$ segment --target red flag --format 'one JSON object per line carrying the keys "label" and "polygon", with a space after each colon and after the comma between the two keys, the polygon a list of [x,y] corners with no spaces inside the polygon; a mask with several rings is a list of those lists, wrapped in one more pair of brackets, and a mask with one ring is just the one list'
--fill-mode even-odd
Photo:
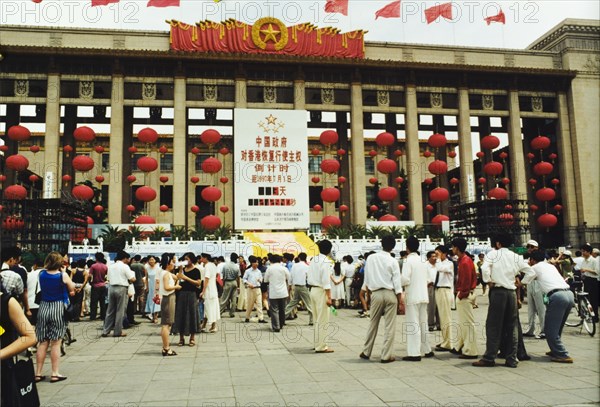
{"label": "red flag", "polygon": [[149,0],[147,4],[147,7],[172,7],[170,6],[179,7],[180,5],[180,0]]}
{"label": "red flag", "polygon": [[388,4],[379,10],[375,13],[376,17],[374,18],[376,19],[380,17],[385,18],[399,18],[400,16],[400,0],[398,0]]}
{"label": "red flag", "polygon": [[91,6],[104,6],[113,3],[117,3],[121,0],[91,0]]}
{"label": "red flag", "polygon": [[500,10],[499,14],[495,15],[496,16],[491,16],[484,19],[488,26],[489,24],[490,26],[491,22],[496,22],[500,23],[505,24],[505,15],[502,10]]}
{"label": "red flag", "polygon": [[435,21],[440,16],[448,20],[452,20],[452,3],[450,2],[428,8],[424,11],[427,23],[429,24]]}
{"label": "red flag", "polygon": [[346,16],[348,15],[348,4],[349,0],[327,0],[325,6],[325,12],[328,13],[339,13]]}

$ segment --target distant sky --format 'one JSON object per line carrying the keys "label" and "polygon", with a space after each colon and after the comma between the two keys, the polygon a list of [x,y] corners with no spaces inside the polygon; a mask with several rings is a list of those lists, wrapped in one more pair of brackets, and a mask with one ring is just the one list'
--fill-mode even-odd
{"label": "distant sky", "polygon": [[[250,24],[261,17],[270,16],[279,17],[287,26],[310,21],[320,27],[333,26],[345,31],[360,29],[368,30],[366,41],[377,41],[458,46],[476,46],[523,49],[565,18],[600,19],[600,2],[593,0],[569,1],[548,0],[534,1],[454,1],[455,21],[441,19],[429,25],[424,20],[423,9],[446,2],[406,0],[401,1],[401,18],[375,19],[375,12],[390,2],[386,0],[350,0],[348,16],[324,13],[325,0],[268,1],[226,0],[216,3],[211,0],[181,0],[181,7],[157,8],[147,8],[145,0],[122,0],[118,3],[99,7],[90,7],[91,0],[43,0],[39,5],[30,0],[1,0],[0,5],[0,25],[61,26],[65,27],[110,28],[137,30],[168,31],[167,19],[174,19],[189,23],[194,23],[206,19],[219,22],[226,19],[233,18]],[[506,25],[494,23],[487,27],[483,18],[497,13],[501,7],[506,16]]]}

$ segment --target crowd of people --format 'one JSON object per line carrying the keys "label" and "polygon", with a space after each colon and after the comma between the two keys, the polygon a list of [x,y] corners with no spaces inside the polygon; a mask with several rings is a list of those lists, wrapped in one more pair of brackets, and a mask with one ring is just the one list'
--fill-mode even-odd
{"label": "crowd of people", "polygon": [[[421,256],[418,239],[409,237],[398,259],[394,254],[396,240],[388,235],[381,240],[382,251],[365,253],[356,259],[348,255],[337,261],[332,257],[332,243],[326,239],[318,242],[319,254],[308,260],[307,253],[243,257],[231,252],[228,260],[206,254],[186,253],[178,259],[173,253],[144,257],[119,251],[110,265],[102,253],[97,253],[94,260],[70,262],[66,256],[53,251],[44,259],[35,259],[30,272],[21,265],[21,251],[18,247],[2,248],[2,365],[3,373],[13,355],[36,346],[35,382],[45,380],[44,363],[49,347],[51,363],[50,383],[66,380],[59,370],[61,343],[71,321],[103,319],[102,336],[124,337],[126,328],[139,324],[136,314],[160,326],[163,356],[177,356],[171,345],[171,336],[178,337],[178,346],[196,346],[195,337],[199,332],[216,333],[219,319],[227,312],[231,318],[241,311],[244,323],[270,323],[271,332],[277,333],[302,310],[308,311],[309,325],[314,325],[314,352],[329,353],[334,351],[326,342],[330,313],[338,307],[359,308],[360,317],[370,317],[361,359],[371,357],[381,317],[384,321],[384,339],[380,362],[393,363],[397,315],[404,315],[408,354],[401,359],[413,362],[434,356],[434,352],[449,352],[463,359],[477,359],[472,365],[483,367],[495,366],[497,358],[503,358],[507,367],[516,367],[519,361],[529,359],[523,341],[524,336],[534,336],[548,342],[550,361],[574,363],[561,339],[562,328],[573,306],[574,298],[569,281],[581,278],[597,320],[599,272],[598,250],[586,244],[572,256],[572,251],[546,252],[533,240],[527,242],[527,253],[524,257],[508,249],[512,243],[510,235],[499,234],[492,239],[492,250],[475,258],[468,250],[465,238],[455,238],[449,246],[441,245]],[[480,283],[489,293],[485,350],[478,347],[473,309],[477,307],[475,289]],[[528,322],[523,332],[517,312],[527,296]],[[430,345],[427,331],[441,330],[441,343]]]}

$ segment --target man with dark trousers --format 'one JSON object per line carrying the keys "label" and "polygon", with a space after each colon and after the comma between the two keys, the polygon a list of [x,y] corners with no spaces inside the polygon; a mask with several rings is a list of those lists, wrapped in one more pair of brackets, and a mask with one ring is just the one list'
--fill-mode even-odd
{"label": "man with dark trousers", "polygon": [[89,275],[92,277],[90,307],[90,321],[96,320],[97,314],[98,302],[100,305],[100,318],[104,321],[106,314],[107,307],[106,300],[107,295],[106,278],[108,268],[105,263],[106,263],[104,254],[100,252],[95,254],[96,262],[89,268]]}

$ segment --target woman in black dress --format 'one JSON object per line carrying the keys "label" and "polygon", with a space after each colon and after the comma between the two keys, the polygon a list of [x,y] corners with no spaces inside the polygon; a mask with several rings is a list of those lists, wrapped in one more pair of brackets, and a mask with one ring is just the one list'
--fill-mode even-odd
{"label": "woman in black dress", "polygon": [[88,273],[85,269],[86,263],[84,259],[80,259],[75,263],[75,267],[71,271],[71,279],[75,285],[75,295],[71,299],[71,303],[73,304],[74,310],[73,314],[76,318],[71,321],[73,322],[80,322],[81,309],[83,302],[84,292],[84,288],[87,282],[88,277]]}
{"label": "woman in black dress", "polygon": [[180,282],[181,289],[177,294],[175,317],[175,321],[173,327],[173,333],[180,335],[180,340],[177,346],[183,346],[185,343],[184,336],[190,335],[189,346],[195,346],[195,334],[199,323],[198,300],[198,292],[201,282],[201,278],[200,271],[195,267],[196,261],[196,257],[193,253],[189,252],[183,255],[182,259],[183,263],[188,262],[184,265],[180,265],[176,277]]}

